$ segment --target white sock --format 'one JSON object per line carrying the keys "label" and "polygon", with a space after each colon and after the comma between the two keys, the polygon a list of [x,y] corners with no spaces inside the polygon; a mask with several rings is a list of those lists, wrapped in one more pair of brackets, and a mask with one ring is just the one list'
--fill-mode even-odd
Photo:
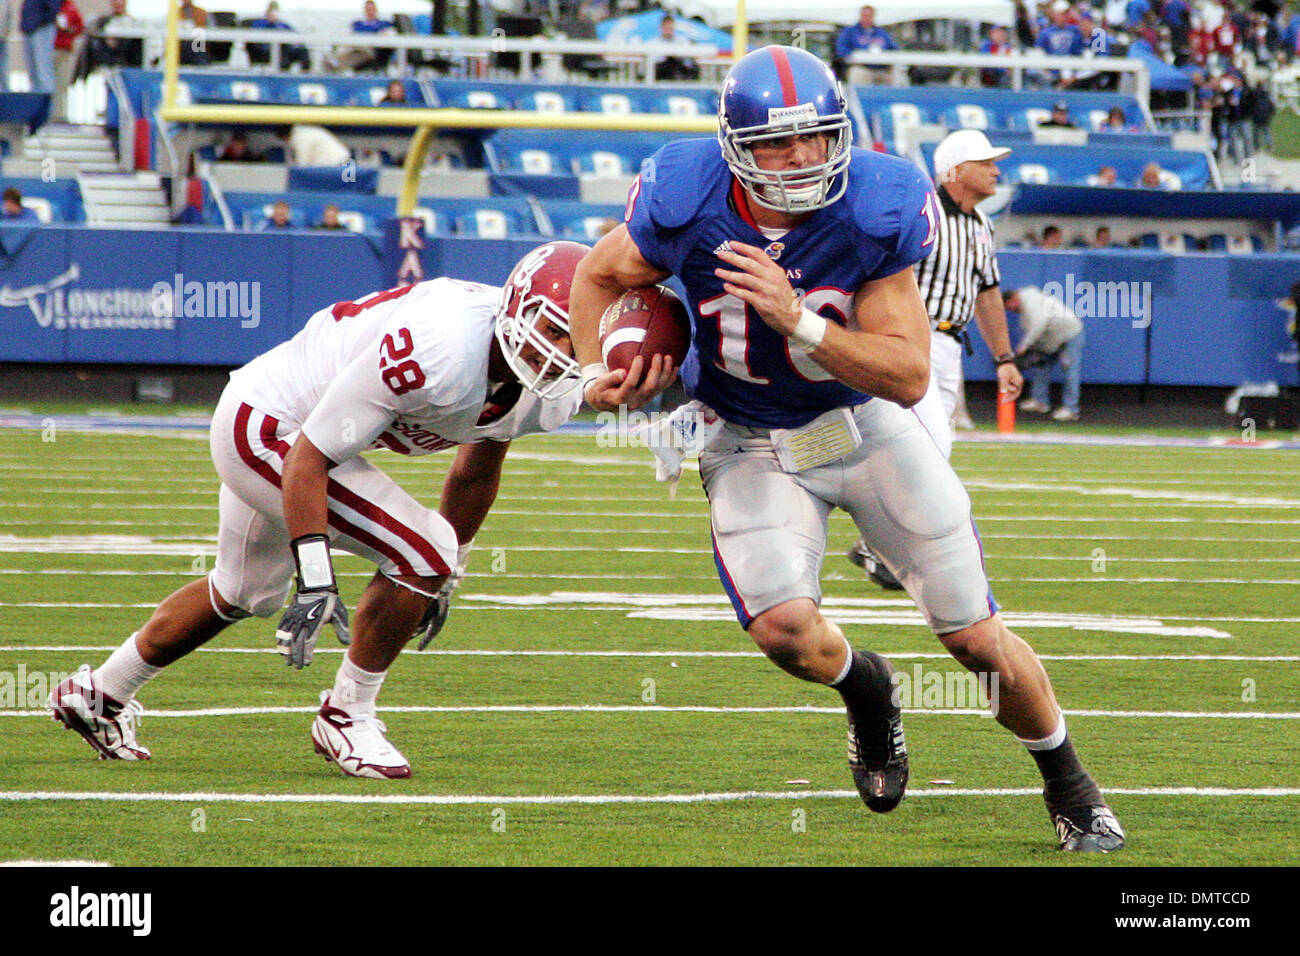
{"label": "white sock", "polygon": [[386,672],[373,673],[359,668],[346,653],[337,674],[335,684],[330,696],[330,705],[346,711],[355,716],[366,716],[375,714],[377,696],[386,676]]}
{"label": "white sock", "polygon": [[1058,747],[1064,742],[1067,732],[1066,724],[1062,714],[1056,730],[1048,737],[1037,740],[1028,740],[1021,738],[1017,738],[1029,751],[1043,751],[1052,750]]}
{"label": "white sock", "polygon": [[136,634],[132,634],[92,675],[96,685],[103,693],[121,703],[129,702],[147,682],[164,669],[147,664],[140,655],[136,643]]}

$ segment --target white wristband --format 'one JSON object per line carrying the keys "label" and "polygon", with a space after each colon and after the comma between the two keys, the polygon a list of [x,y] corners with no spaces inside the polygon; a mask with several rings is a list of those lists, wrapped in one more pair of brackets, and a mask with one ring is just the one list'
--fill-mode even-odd
{"label": "white wristband", "polygon": [[468,559],[473,547],[473,539],[459,546],[457,551],[456,566],[453,570],[453,576],[457,579],[463,577],[466,571]]}
{"label": "white wristband", "polygon": [[589,384],[596,379],[608,373],[609,369],[604,362],[594,362],[582,367],[580,372],[582,393],[585,397],[586,390]]}
{"label": "white wristband", "polygon": [[827,320],[816,313],[805,307],[801,310],[798,322],[788,337],[792,343],[805,352],[810,352],[817,348],[823,339],[827,328]]}

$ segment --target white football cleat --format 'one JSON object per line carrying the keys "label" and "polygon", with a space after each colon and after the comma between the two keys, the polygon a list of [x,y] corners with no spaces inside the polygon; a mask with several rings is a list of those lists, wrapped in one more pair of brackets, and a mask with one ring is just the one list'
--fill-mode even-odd
{"label": "white football cleat", "polygon": [[124,705],[95,686],[89,665],[82,665],[74,674],[61,682],[48,697],[46,704],[55,719],[67,728],[78,732],[96,751],[101,759],[150,760],[151,752],[136,743],[136,730],[144,709],[140,702],[133,699]]}
{"label": "white football cleat", "polygon": [[402,779],[411,777],[410,765],[403,756],[384,736],[386,725],[374,716],[355,716],[329,704],[329,691],[321,691],[322,706],[313,724],[311,734],[316,752],[339,766],[346,775],[382,779]]}

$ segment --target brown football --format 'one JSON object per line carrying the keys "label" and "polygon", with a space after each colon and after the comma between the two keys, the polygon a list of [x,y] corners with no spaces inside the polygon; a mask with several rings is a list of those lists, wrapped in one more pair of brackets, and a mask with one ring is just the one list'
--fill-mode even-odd
{"label": "brown football", "polygon": [[609,369],[629,369],[637,354],[644,356],[643,371],[648,369],[650,362],[657,353],[671,356],[676,370],[685,358],[691,341],[691,327],[685,306],[672,291],[662,286],[652,286],[627,291],[611,304],[602,317],[599,329],[603,361]]}

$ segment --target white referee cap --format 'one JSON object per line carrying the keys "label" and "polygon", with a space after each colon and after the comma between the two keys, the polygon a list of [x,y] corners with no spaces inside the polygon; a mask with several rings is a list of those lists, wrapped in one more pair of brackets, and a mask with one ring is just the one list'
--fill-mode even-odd
{"label": "white referee cap", "polygon": [[933,156],[936,180],[944,180],[948,172],[960,164],[970,161],[999,160],[1011,154],[1011,148],[994,148],[982,131],[974,129],[962,129],[949,134],[936,148]]}

